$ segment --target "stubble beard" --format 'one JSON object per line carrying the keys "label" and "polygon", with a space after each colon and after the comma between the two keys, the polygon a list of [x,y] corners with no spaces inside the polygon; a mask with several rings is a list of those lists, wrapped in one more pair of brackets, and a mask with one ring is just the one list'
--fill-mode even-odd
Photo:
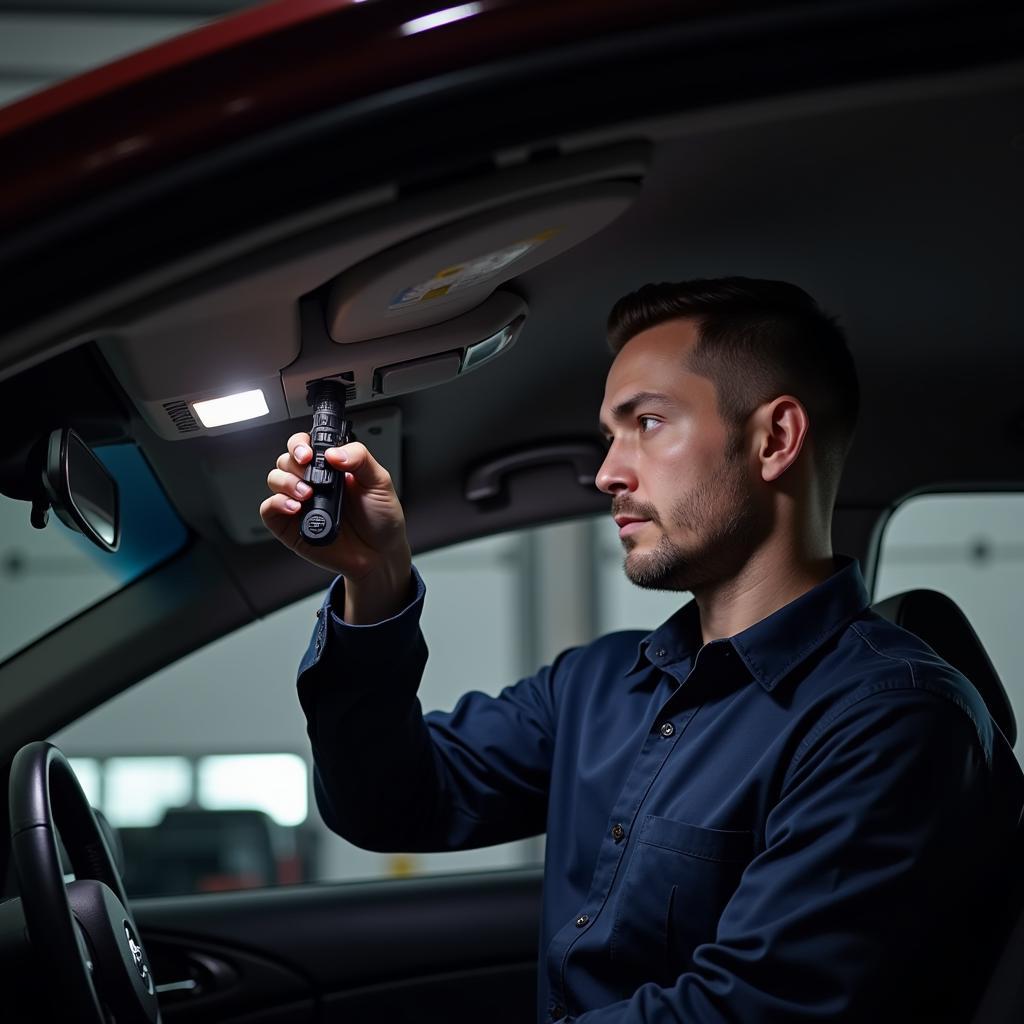
{"label": "stubble beard", "polygon": [[[756,510],[746,479],[741,455],[731,444],[722,463],[710,477],[676,502],[669,514],[670,529],[693,536],[693,542],[684,547],[663,532],[654,549],[648,552],[636,552],[637,541],[631,537],[624,538],[626,553],[623,566],[627,578],[636,585],[646,589],[670,591],[693,591],[732,577],[746,561],[754,547],[759,531]],[[651,518],[655,526],[661,525],[657,518]]]}

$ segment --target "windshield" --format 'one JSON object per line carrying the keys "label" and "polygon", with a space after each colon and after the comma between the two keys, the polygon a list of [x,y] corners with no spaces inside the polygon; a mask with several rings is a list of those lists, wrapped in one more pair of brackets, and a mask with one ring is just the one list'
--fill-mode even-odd
{"label": "windshield", "polygon": [[3,531],[0,543],[0,595],[4,614],[0,618],[0,660],[4,660],[41,636],[102,599],[108,597],[179,550],[187,540],[187,533],[138,448],[130,444],[97,447],[94,451],[119,483],[122,533],[118,552],[105,552],[78,533],[64,526],[52,512],[45,530],[34,529],[30,523],[30,503],[0,496],[0,521]]}
{"label": "windshield", "polygon": [[140,4],[134,12],[131,4],[111,5],[93,4],[93,8],[107,6],[105,10],[89,10],[89,3],[76,10],[77,4],[50,0],[35,0],[29,5],[17,5],[22,9],[0,11],[0,105],[12,103],[61,81],[201,26],[212,19],[250,5],[230,0],[215,0],[204,5],[210,12],[205,15],[196,14],[195,4]]}

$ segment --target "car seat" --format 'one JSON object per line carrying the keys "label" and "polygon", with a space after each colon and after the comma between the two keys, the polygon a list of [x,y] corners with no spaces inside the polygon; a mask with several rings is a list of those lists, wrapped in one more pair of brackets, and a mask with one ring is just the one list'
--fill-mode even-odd
{"label": "car seat", "polygon": [[[948,596],[929,590],[913,590],[889,598],[872,606],[881,616],[918,636],[973,684],[982,696],[993,720],[1011,746],[1016,742],[1017,726],[1009,698],[984,648],[963,612]],[[1024,1019],[1024,820],[1023,816],[1017,827],[1014,861],[1018,866],[1015,885],[1008,895],[1011,929],[997,957],[987,984],[972,1020],[972,1024],[1020,1024]]]}

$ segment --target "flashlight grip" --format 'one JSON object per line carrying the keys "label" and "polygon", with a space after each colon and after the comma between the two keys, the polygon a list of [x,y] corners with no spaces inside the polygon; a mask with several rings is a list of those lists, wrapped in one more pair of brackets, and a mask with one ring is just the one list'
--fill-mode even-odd
{"label": "flashlight grip", "polygon": [[327,449],[344,444],[348,439],[348,423],[344,418],[344,394],[341,388],[322,387],[313,395],[314,412],[310,435],[313,457],[305,469],[304,478],[314,491],[306,502],[300,525],[300,535],[306,543],[316,546],[324,546],[334,542],[339,528],[345,478],[343,472],[336,471],[327,461],[325,455]]}

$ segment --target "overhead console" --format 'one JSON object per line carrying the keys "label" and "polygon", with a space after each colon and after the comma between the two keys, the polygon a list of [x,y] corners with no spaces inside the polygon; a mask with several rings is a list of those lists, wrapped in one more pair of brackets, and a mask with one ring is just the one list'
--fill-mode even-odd
{"label": "overhead console", "polygon": [[563,190],[498,207],[413,238],[371,258],[339,276],[329,286],[325,302],[306,300],[302,317],[302,355],[282,373],[287,404],[293,417],[306,410],[306,388],[309,381],[342,372],[349,385],[349,405],[398,395],[443,383],[480,366],[512,347],[528,313],[527,303],[507,286],[515,278],[596,233],[625,210],[639,192],[637,181],[603,181]]}
{"label": "overhead console", "polygon": [[639,194],[649,149],[639,144],[521,163],[473,180],[400,200],[331,225],[335,237],[325,244],[323,228],[284,247],[278,267],[239,275],[245,286],[224,281],[112,332],[99,343],[113,370],[150,425],[164,438],[178,439],[219,434],[308,414],[307,384],[325,377],[345,382],[348,408],[379,402],[459,378],[511,349],[529,312],[515,279],[589,238],[622,214]]}

